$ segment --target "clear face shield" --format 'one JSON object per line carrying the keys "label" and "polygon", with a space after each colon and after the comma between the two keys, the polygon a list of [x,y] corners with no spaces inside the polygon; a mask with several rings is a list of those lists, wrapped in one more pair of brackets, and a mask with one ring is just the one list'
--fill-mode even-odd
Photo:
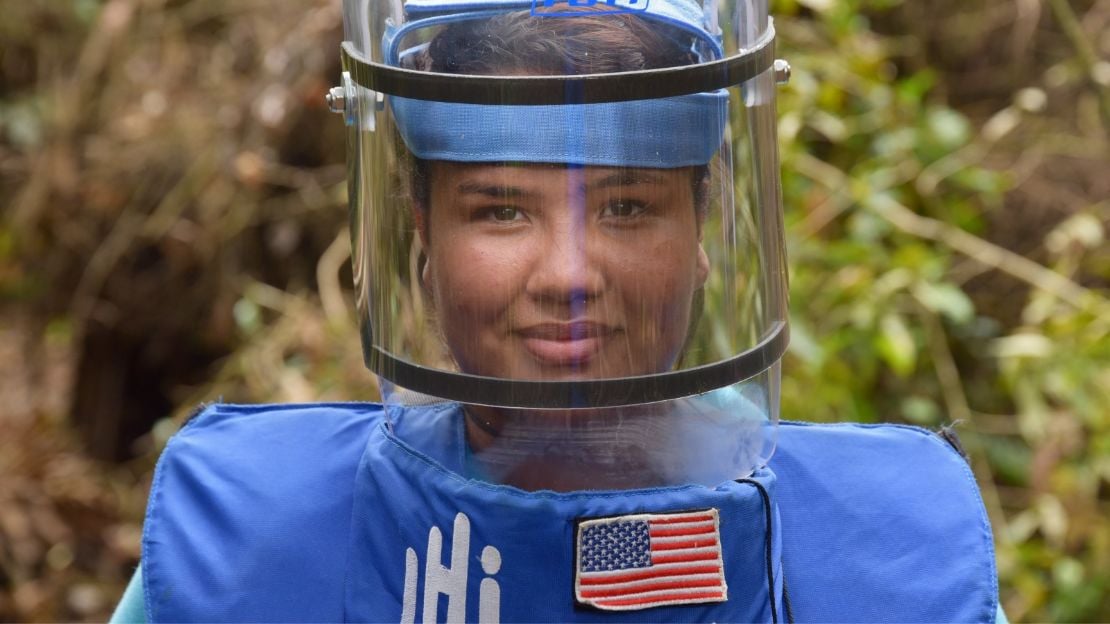
{"label": "clear face shield", "polygon": [[346,116],[355,285],[365,360],[381,382],[388,417],[399,439],[440,460],[445,439],[459,433],[464,476],[531,489],[616,489],[698,483],[710,486],[749,475],[771,457],[778,418],[780,359],[786,348],[786,278],[775,130],[773,30],[762,0],[345,0],[344,85],[332,90],[331,103]]}

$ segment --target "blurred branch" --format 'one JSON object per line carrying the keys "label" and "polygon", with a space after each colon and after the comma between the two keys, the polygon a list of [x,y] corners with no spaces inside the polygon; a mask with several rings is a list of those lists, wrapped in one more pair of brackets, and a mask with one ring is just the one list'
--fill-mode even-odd
{"label": "blurred branch", "polygon": [[350,256],[350,230],[344,227],[321,256],[317,265],[317,280],[322,306],[329,322],[335,326],[346,326],[350,322],[346,303],[342,294],[342,288],[340,284],[339,273]]}
{"label": "blurred branch", "polygon": [[961,380],[960,373],[947,343],[947,335],[936,314],[928,310],[923,310],[922,315],[928,327],[928,338],[933,362],[941,388],[946,407],[953,420],[971,422],[973,417]]}
{"label": "blurred branch", "polygon": [[1031,48],[1031,43],[1034,39],[1034,35],[1041,18],[1042,6],[1040,0],[1016,0],[1014,4],[1016,8],[1010,43],[1011,47],[1011,53],[1015,58]]}
{"label": "blurred branch", "polygon": [[1097,301],[1102,301],[1101,297],[1064,276],[1022,256],[969,233],[961,229],[931,218],[921,216],[888,196],[880,195],[871,198],[868,203],[875,212],[896,227],[915,236],[945,244],[954,250],[977,262],[997,269],[1054,295],[1080,309]]}
{"label": "blurred branch", "polygon": [[948,344],[948,336],[937,315],[930,310],[922,309],[921,314],[927,326],[927,337],[936,374],[942,390],[942,395],[947,409],[954,422],[963,421],[972,426],[972,434],[969,446],[973,449],[971,462],[975,471],[979,476],[980,488],[996,534],[1002,536],[1008,535],[1006,518],[996,484],[996,478],[979,440],[979,431],[974,422],[974,414],[970,408],[959,370]]}
{"label": "blurred branch", "polygon": [[180,180],[164,197],[153,213],[144,218],[138,213],[139,209],[133,204],[129,205],[119,217],[105,240],[90,257],[72,298],[72,306],[79,333],[81,324],[94,315],[97,300],[105,282],[115,266],[131,247],[139,236],[155,240],[165,234],[196,195],[196,189],[200,188],[212,175],[214,168],[209,158],[199,158]]}
{"label": "blurred branch", "polygon": [[[838,187],[828,187],[830,193],[811,209],[798,229],[799,234],[803,239],[813,236],[851,207],[852,199],[848,185]],[[821,181],[834,179],[838,176],[846,177],[840,170],[818,159],[802,154],[795,165],[798,171],[810,178]],[[885,182],[883,189],[895,187],[908,182],[920,175],[921,168],[918,162],[908,159],[898,164],[892,171],[891,175]]]}
{"label": "blurred branch", "polygon": [[1110,129],[1110,88],[1095,79],[1096,66],[1101,62],[1094,48],[1087,39],[1073,9],[1066,0],[1047,0],[1056,19],[1075,51],[1086,76],[1098,95],[1103,122],[1106,127]]}
{"label": "blurred branch", "polygon": [[816,234],[850,207],[851,203],[846,186],[836,184],[834,180],[846,180],[847,176],[837,168],[819,159],[802,152],[795,157],[793,169],[799,173],[822,184],[829,192],[820,202],[808,212],[805,219],[798,229],[801,238],[808,238]]}
{"label": "blurred branch", "polygon": [[[223,401],[229,394],[234,396],[236,387],[240,384],[279,384],[281,365],[272,362],[275,353],[280,353],[295,331],[299,318],[296,312],[306,305],[294,295],[258,281],[252,281],[240,288],[243,298],[279,314],[277,321],[269,324],[256,335],[242,348],[235,351],[222,361],[217,370],[206,383],[182,398],[170,419],[178,426],[184,424],[197,405],[211,401]],[[266,393],[271,396],[275,393],[272,388],[267,388]],[[298,319],[290,323],[291,318]]]}
{"label": "blurred branch", "polygon": [[157,240],[166,235],[180,219],[183,212],[201,195],[200,191],[212,178],[216,173],[214,158],[211,154],[202,154],[186,172],[179,183],[168,192],[145,220],[141,229],[140,235],[149,240]]}
{"label": "blurred branch", "polygon": [[915,181],[915,187],[926,206],[934,209],[941,200],[936,194],[937,186],[944,180],[964,170],[973,162],[981,162],[991,147],[976,141],[925,166]]}
{"label": "blurred branch", "polygon": [[17,229],[27,228],[35,223],[49,196],[55,173],[51,165],[59,152],[65,152],[70,136],[81,121],[81,115],[90,111],[88,103],[97,99],[91,91],[100,85],[97,79],[108,64],[113,44],[131,23],[135,6],[134,0],[110,0],[101,8],[96,25],[84,43],[73,73],[61,88],[54,89],[52,95],[57,107],[53,122],[54,142],[35,157],[30,179],[14,202],[10,218]]}
{"label": "blurred branch", "polygon": [[[915,182],[915,188],[923,198],[934,198],[937,188],[942,181],[977,163],[982,163],[990,152],[1002,141],[1026,121],[1021,106],[1013,104],[997,111],[984,122],[974,140],[959,149],[940,158],[922,168]],[[1039,156],[1040,145],[1032,148],[1034,157]]]}
{"label": "blurred branch", "polygon": [[[1104,301],[1102,297],[1062,275],[1022,256],[969,233],[957,227],[917,214],[888,195],[873,190],[863,203],[881,217],[899,229],[912,235],[941,243],[977,262],[997,269],[1058,297],[1076,307],[1081,308],[1091,303]],[[850,188],[848,176],[839,169],[807,154],[799,154],[795,159],[796,170],[824,186],[832,193],[837,193],[839,189]]]}

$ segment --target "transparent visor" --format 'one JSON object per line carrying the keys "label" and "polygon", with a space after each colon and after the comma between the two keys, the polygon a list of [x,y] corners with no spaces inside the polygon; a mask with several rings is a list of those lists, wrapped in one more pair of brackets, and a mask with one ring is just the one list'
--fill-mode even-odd
{"label": "transparent visor", "polygon": [[[650,0],[551,2],[540,0],[348,1],[344,55],[354,270],[366,364],[380,377],[393,428],[402,440],[472,476],[531,489],[609,489],[697,482],[711,485],[748,475],[770,457],[778,414],[778,361],[786,346],[785,271],[775,136],[774,81],[769,58],[752,53],[773,36],[764,11],[752,12],[750,3]],[[455,430],[465,444],[447,444]]]}

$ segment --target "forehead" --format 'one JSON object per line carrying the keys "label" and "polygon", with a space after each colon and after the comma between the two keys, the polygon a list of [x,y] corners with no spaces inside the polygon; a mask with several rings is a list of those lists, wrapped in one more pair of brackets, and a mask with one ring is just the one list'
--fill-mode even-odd
{"label": "forehead", "polygon": [[548,189],[570,192],[581,186],[586,189],[637,186],[666,188],[675,185],[689,186],[690,168],[665,169],[598,166],[570,166],[558,164],[478,163],[460,163],[441,161],[433,161],[430,169],[432,186],[437,190],[448,192],[464,192],[475,186],[482,187],[526,188],[539,191]]}

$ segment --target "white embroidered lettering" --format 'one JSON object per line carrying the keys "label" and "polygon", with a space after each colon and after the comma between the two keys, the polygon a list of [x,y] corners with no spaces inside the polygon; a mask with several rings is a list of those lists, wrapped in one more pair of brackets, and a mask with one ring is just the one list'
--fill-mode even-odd
{"label": "white embroidered lettering", "polygon": [[500,570],[501,564],[500,552],[494,546],[486,546],[483,550],[481,556],[481,563],[483,571],[489,576],[481,581],[479,588],[479,621],[488,624],[498,624],[500,620],[500,587],[497,581],[490,577],[496,574]]}
{"label": "white embroidered lettering", "polygon": [[423,624],[435,624],[437,618],[439,595],[444,594],[447,598],[446,624],[460,624],[465,621],[466,605],[466,588],[468,565],[470,527],[468,518],[460,512],[455,518],[453,530],[450,568],[443,566],[441,562],[442,544],[442,534],[438,527],[433,527],[429,532],[428,550],[425,570]]}
{"label": "white embroidered lettering", "polygon": [[407,548],[405,554],[405,569],[403,603],[401,620],[401,624],[415,624],[417,580],[418,568],[419,563],[417,553],[411,548]]}
{"label": "white embroidered lettering", "polygon": [[[449,567],[442,564],[443,537],[442,531],[434,525],[429,531],[424,576],[422,623],[434,624],[439,614],[439,599],[441,593],[447,597],[446,624],[463,623],[466,619],[466,611],[470,542],[470,525],[468,517],[462,513],[458,513],[454,520]],[[497,548],[488,545],[483,548],[480,559],[482,570],[487,576],[480,581],[478,596],[478,621],[498,624],[500,620],[500,585],[493,577],[499,572],[502,564],[501,555]],[[417,592],[419,569],[419,560],[415,550],[407,547],[405,555],[405,571],[401,619],[401,624],[415,624],[417,605]]]}

